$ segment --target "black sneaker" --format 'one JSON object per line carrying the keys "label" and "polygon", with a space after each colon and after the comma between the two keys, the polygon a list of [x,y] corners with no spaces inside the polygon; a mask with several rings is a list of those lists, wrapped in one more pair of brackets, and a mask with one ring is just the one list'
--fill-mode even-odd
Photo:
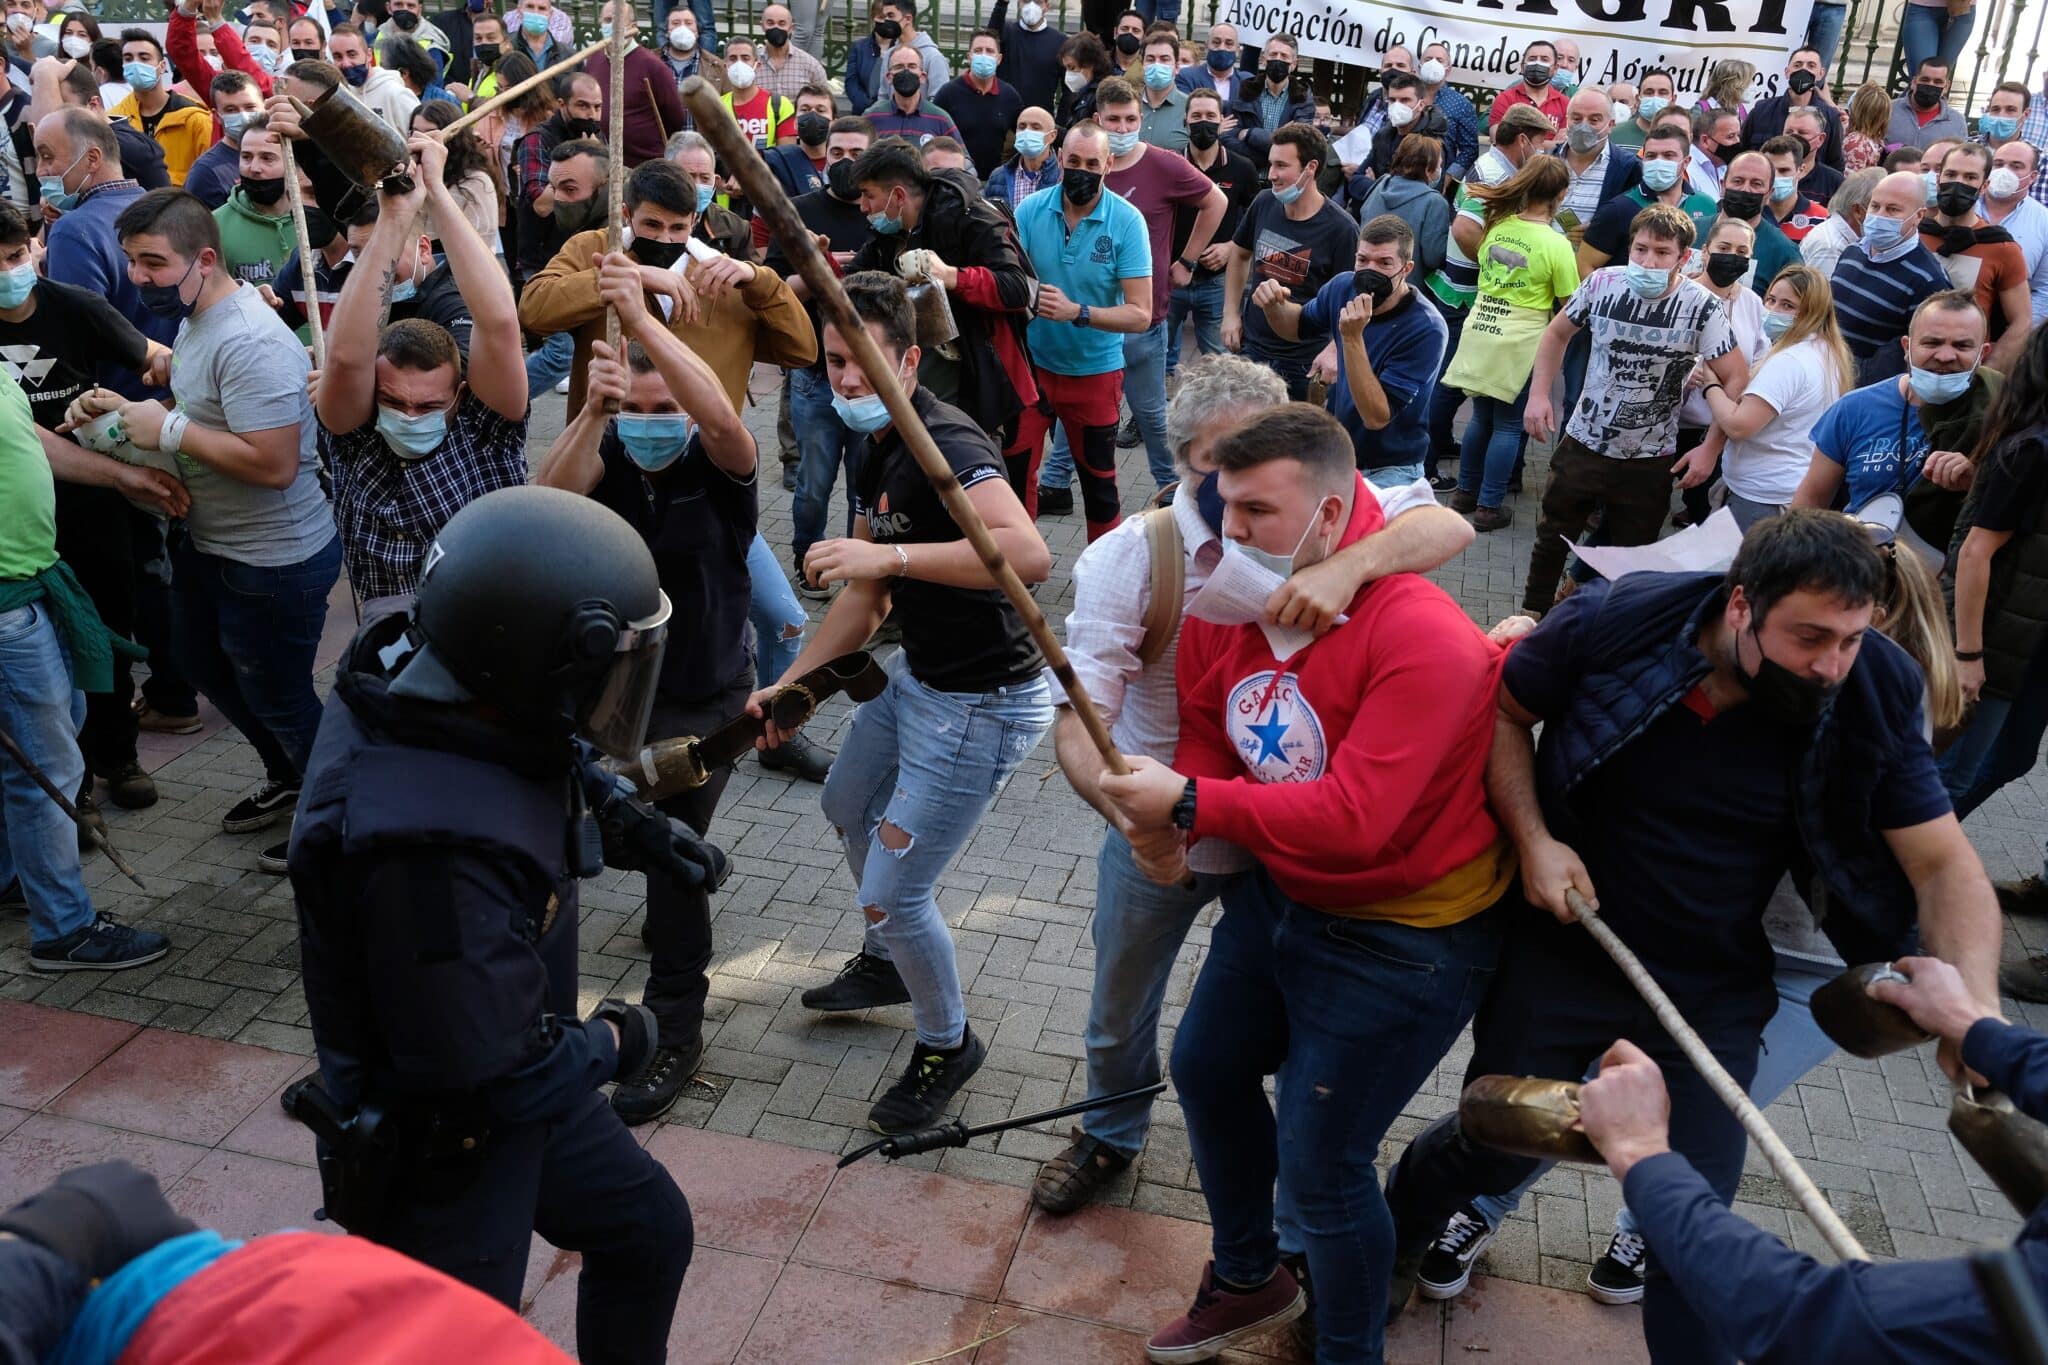
{"label": "black sneaker", "polygon": [[1429,476],[1429,482],[1433,491],[1441,493],[1456,490],[1459,482],[1458,475],[1454,473],[1436,473]]}
{"label": "black sneaker", "polygon": [[85,970],[114,971],[143,965],[166,956],[170,946],[169,939],[159,933],[123,925],[101,912],[92,923],[51,942],[30,946],[30,966],[37,972],[57,972]]}
{"label": "black sneaker", "polygon": [[289,872],[288,861],[289,840],[287,839],[262,850],[258,857],[258,866],[260,870],[275,875],[285,875]]}
{"label": "black sneaker", "polygon": [[1994,882],[1994,889],[2002,912],[2008,915],[2039,917],[2048,914],[2048,882],[2038,875],[2030,875],[2019,880]]}
{"label": "black sneaker", "polygon": [[143,809],[154,805],[158,799],[158,792],[153,780],[136,761],[130,760],[104,776],[109,788],[109,795],[115,804],[125,809]]}
{"label": "black sneaker", "polygon": [[1120,448],[1134,448],[1142,443],[1142,435],[1134,413],[1124,421],[1117,432],[1116,445]]}
{"label": "black sneaker", "polygon": [[705,1051],[701,1033],[689,1047],[657,1047],[645,1066],[634,1075],[621,1081],[615,1086],[610,1102],[615,1112],[628,1126],[636,1126],[656,1119],[673,1107],[681,1091],[698,1069]]}
{"label": "black sneaker", "polygon": [[1636,1233],[1615,1232],[1607,1249],[1588,1273],[1585,1290],[1595,1301],[1608,1305],[1624,1305],[1639,1302],[1644,1296],[1644,1277],[1648,1256],[1644,1239]]}
{"label": "black sneaker", "polygon": [[1071,487],[1061,488],[1049,487],[1041,484],[1038,491],[1038,513],[1043,516],[1058,516],[1071,514],[1074,510],[1074,497]]}
{"label": "black sneaker", "polygon": [[829,774],[834,754],[799,732],[774,748],[760,751],[759,762],[763,768],[785,772],[809,782],[823,783]]}
{"label": "black sneaker", "polygon": [[263,829],[274,823],[295,806],[301,790],[297,783],[282,783],[267,779],[234,806],[222,818],[221,827],[225,833],[242,833]]}
{"label": "black sneaker", "polygon": [[798,479],[798,466],[792,463],[783,465],[782,476],[782,485],[785,491],[794,492],[796,488]]}
{"label": "black sneaker", "polygon": [[910,994],[891,960],[867,954],[864,950],[847,960],[838,976],[832,982],[803,992],[800,1002],[807,1008],[823,1012],[842,1012],[910,1002]]}
{"label": "black sneaker", "polygon": [[1455,1297],[1468,1286],[1477,1257],[1495,1238],[1496,1232],[1488,1226],[1475,1207],[1469,1204],[1453,1214],[1422,1259],[1417,1276],[1417,1287],[1424,1298],[1445,1301]]}
{"label": "black sneaker", "polygon": [[959,1047],[947,1052],[918,1046],[904,1072],[872,1108],[869,1117],[869,1128],[883,1134],[913,1132],[935,1125],[961,1087],[979,1069],[987,1055],[986,1045],[967,1027]]}

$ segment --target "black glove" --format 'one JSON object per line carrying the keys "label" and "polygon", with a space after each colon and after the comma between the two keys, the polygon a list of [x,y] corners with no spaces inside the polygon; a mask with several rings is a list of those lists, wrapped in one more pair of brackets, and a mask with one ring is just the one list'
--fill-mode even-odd
{"label": "black glove", "polygon": [[609,998],[601,1002],[591,1017],[592,1021],[608,1022],[616,1026],[619,1032],[616,1077],[622,1079],[636,1074],[644,1068],[658,1045],[659,1037],[657,1021],[647,1006],[631,1004],[615,998]]}
{"label": "black glove", "polygon": [[154,1177],[121,1160],[67,1170],[56,1182],[0,1214],[0,1229],[43,1246],[77,1267],[90,1279],[103,1279],[161,1242],[196,1230],[196,1225],[172,1211]]}
{"label": "black glove", "polygon": [[667,816],[631,796],[619,794],[596,812],[602,828],[605,864],[617,870],[644,872],[659,869],[692,886],[702,885],[708,893],[719,888],[728,873],[728,861],[721,850],[701,838],[688,825]]}

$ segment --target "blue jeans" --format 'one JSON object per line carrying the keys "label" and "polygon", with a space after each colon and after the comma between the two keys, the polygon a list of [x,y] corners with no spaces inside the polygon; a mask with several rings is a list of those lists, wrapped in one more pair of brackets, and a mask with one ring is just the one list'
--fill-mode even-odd
{"label": "blue jeans", "polygon": [[[714,53],[720,51],[712,0],[689,0],[688,7],[697,19],[700,49]],[[654,0],[654,33],[666,37],[668,17],[678,8],[673,0]],[[802,32],[800,28],[797,34],[801,42]]]}
{"label": "blue jeans", "polygon": [[1481,507],[1498,508],[1503,504],[1524,441],[1523,414],[1529,392],[1526,384],[1511,404],[1480,394],[1471,394],[1472,414],[1463,434],[1458,477],[1459,492],[1476,493]]}
{"label": "blue jeans", "polygon": [[1052,724],[1049,688],[1042,676],[984,693],[943,693],[913,678],[899,653],[884,693],[859,707],[825,784],[820,806],[841,835],[866,917],[866,952],[893,962],[909,991],[919,1044],[950,1049],[961,1042],[967,1022],[950,931],[935,901],[936,881],[970,837],[1001,786]]}
{"label": "blue jeans", "polygon": [[779,681],[798,655],[808,618],[767,541],[757,532],[749,548],[747,563],[751,586],[750,619],[756,635],[756,666],[757,686],[768,687]]}
{"label": "blue jeans", "polygon": [[[1965,728],[1937,763],[1959,818],[1966,818],[1996,791],[2030,773],[2038,760],[2043,735],[2048,732],[2048,663],[2038,656],[2025,673],[2016,694],[2011,698],[1981,697]],[[2048,856],[2044,856],[2043,876],[2048,876]]]}
{"label": "blue jeans", "polygon": [[1198,280],[1188,286],[1176,287],[1171,291],[1168,321],[1166,373],[1170,376],[1176,373],[1182,353],[1181,328],[1192,315],[1198,351],[1204,356],[1222,353],[1221,325],[1224,277],[1219,274],[1205,280]]}
{"label": "blue jeans", "polygon": [[1454,437],[1455,416],[1466,397],[1462,391],[1443,384],[1442,379],[1455,357],[1470,308],[1454,306],[1445,302],[1426,288],[1422,293],[1446,321],[1448,340],[1429,408],[1430,462],[1433,467],[1461,449]]}
{"label": "blue jeans", "polygon": [[1156,20],[1172,23],[1177,23],[1182,10],[1181,0],[1138,0],[1136,7],[1148,25]]}
{"label": "blue jeans", "polygon": [[810,546],[825,537],[830,496],[842,465],[846,472],[848,499],[844,536],[852,536],[852,492],[867,444],[867,438],[845,426],[832,407],[830,386],[823,376],[807,369],[792,371],[790,393],[791,415],[797,434],[801,455],[792,509],[794,562],[799,568]]}
{"label": "blue jeans", "polygon": [[541,346],[528,353],[525,360],[530,395],[536,396],[547,393],[571,373],[574,356],[574,339],[572,333],[562,332],[546,335]]}
{"label": "blue jeans", "polygon": [[1409,464],[1382,466],[1362,471],[1367,481],[1378,489],[1397,489],[1405,487],[1425,477],[1425,464],[1419,461]]}
{"label": "blue jeans", "polygon": [[1937,55],[1954,71],[1962,51],[1973,29],[1976,16],[1974,8],[1951,17],[1943,5],[1926,6],[1908,3],[1905,8],[1900,31],[1906,74],[1909,81],[1924,59]]}
{"label": "blue jeans", "polygon": [[[75,689],[65,651],[43,603],[35,603],[0,614],[0,724],[60,791],[75,795],[85,778],[86,765],[76,737],[85,715],[85,695]],[[81,929],[95,920],[95,910],[82,880],[78,837],[72,821],[15,762],[0,760],[0,888],[17,878],[29,907],[31,944],[45,944]]]}
{"label": "blue jeans", "polygon": [[1816,0],[1812,7],[1806,38],[1806,45],[1819,51],[1822,67],[1831,72],[1835,69],[1834,58],[1846,20],[1847,7],[1846,3],[1831,3],[1827,0]]}
{"label": "blue jeans", "polygon": [[[1276,1177],[1293,1192],[1313,1283],[1355,1289],[1317,1296],[1319,1362],[1380,1360],[1394,1231],[1374,1167],[1379,1140],[1470,1019],[1491,979],[1499,941],[1492,915],[1484,913],[1440,930],[1332,916],[1293,901],[1259,869],[1234,882],[1175,1042],[1171,1069],[1188,1121],[1191,1148],[1212,1219],[1216,1276],[1233,1285],[1258,1285],[1271,1276],[1280,1250],[1274,1227]],[[1263,1076],[1276,1075],[1278,1113],[1265,1097]]]}
{"label": "blue jeans", "polygon": [[342,563],[338,535],[321,550],[296,564],[262,568],[204,553],[185,539],[176,547],[173,610],[180,660],[195,686],[256,748],[270,780],[295,784],[302,774],[321,718],[322,704],[313,687],[314,664],[330,596]]}
{"label": "blue jeans", "polygon": [[1167,371],[1167,322],[1161,319],[1144,332],[1127,335],[1124,342],[1125,371],[1122,390],[1144,441],[1150,473],[1156,485],[1163,486],[1177,478],[1171,452],[1167,448],[1165,436],[1165,378]]}

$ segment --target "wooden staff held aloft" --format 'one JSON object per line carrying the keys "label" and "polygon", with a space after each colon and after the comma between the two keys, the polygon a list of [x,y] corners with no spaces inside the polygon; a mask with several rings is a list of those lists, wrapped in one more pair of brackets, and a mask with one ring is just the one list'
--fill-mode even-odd
{"label": "wooden staff held aloft", "polygon": [[309,326],[314,368],[325,370],[326,350],[318,284],[317,262],[311,247],[309,231],[292,142],[290,138],[278,137],[282,152],[285,185],[301,268],[301,284],[307,299],[306,314]]}
{"label": "wooden staff held aloft", "polygon": [[705,136],[806,283],[822,317],[839,331],[878,396],[883,400],[898,433],[997,586],[1021,618],[1066,693],[1069,702],[1109,771],[1122,776],[1130,771],[1085,688],[1072,669],[1061,644],[1032,597],[1007,560],[918,415],[892,368],[855,312],[841,282],[783,190],[712,87],[703,77],[692,77],[682,85],[682,96],[700,133]]}
{"label": "wooden staff held aloft", "polygon": [[495,111],[509,104],[544,82],[580,66],[590,57],[607,48],[609,40],[600,40],[509,88],[500,91],[447,126],[430,134],[444,142]]}
{"label": "wooden staff held aloft", "polygon": [[[606,180],[607,207],[606,253],[621,251],[624,210],[623,193],[627,162],[624,132],[625,66],[630,34],[637,17],[631,0],[613,0],[606,102],[610,159]],[[613,356],[621,359],[621,324],[615,307],[606,305],[606,343]],[[608,413],[617,411],[617,402],[607,397],[603,406]]]}

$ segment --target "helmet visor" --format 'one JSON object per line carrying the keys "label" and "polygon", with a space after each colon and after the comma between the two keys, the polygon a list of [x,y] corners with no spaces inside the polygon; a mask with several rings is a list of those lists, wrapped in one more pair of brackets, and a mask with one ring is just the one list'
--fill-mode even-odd
{"label": "helmet visor", "polygon": [[648,616],[628,624],[621,637],[609,672],[581,727],[584,737],[610,756],[628,759],[642,748],[664,656],[672,607],[664,592],[657,609]]}

